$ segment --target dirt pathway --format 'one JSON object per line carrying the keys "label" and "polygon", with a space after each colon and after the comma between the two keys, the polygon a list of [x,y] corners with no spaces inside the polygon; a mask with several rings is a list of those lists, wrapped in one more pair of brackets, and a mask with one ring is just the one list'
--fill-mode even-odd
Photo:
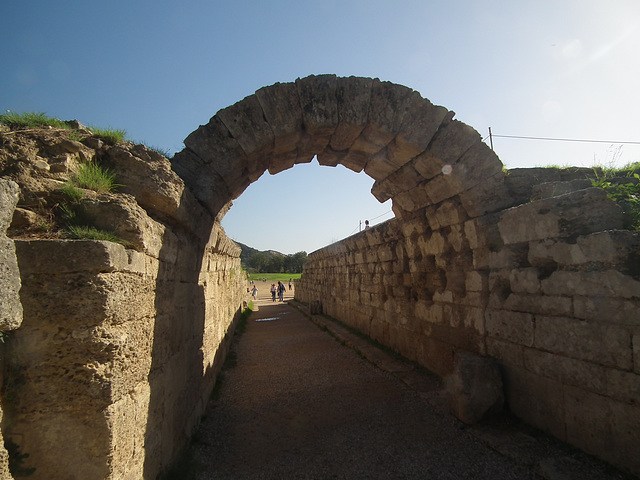
{"label": "dirt pathway", "polygon": [[[329,320],[316,318],[352,348],[347,347],[296,309],[284,303],[271,301],[268,286],[259,284],[258,310],[250,316],[246,330],[234,347],[238,365],[225,371],[220,397],[211,402],[188,455],[186,464],[178,478],[193,479],[485,479],[614,479],[597,464],[586,464],[538,438],[494,424],[472,429],[465,427],[441,408],[438,384],[432,377],[370,345]],[[285,300],[291,300],[293,292],[288,291]]]}

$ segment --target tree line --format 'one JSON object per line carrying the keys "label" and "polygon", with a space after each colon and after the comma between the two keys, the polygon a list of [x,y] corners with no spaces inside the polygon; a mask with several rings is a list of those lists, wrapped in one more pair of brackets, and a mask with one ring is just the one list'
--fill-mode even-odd
{"label": "tree line", "polygon": [[247,267],[257,273],[302,273],[303,267],[307,260],[307,253],[303,251],[290,255],[267,254],[263,252],[254,252],[247,260]]}

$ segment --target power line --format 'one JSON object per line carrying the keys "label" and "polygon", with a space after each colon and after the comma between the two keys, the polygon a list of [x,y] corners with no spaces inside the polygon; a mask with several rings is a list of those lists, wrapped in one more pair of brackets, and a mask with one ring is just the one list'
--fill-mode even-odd
{"label": "power line", "polygon": [[[356,231],[362,231],[362,220],[360,220],[358,225],[349,235],[349,236],[353,235]],[[370,219],[370,221],[377,219],[383,216],[389,214],[387,213],[392,213],[392,210],[390,210],[386,212]]]}
{"label": "power line", "polygon": [[558,138],[546,137],[521,136],[511,135],[504,135],[492,134],[490,129],[489,131],[489,135],[483,139],[485,140],[488,138],[502,138],[521,139],[530,140],[553,141],[573,142],[586,143],[597,143],[620,144],[631,144],[640,145],[640,141],[623,141],[605,140],[583,139]]}
{"label": "power line", "polygon": [[388,214],[392,212],[392,210],[390,210],[382,214],[372,218],[369,220],[374,220]]}

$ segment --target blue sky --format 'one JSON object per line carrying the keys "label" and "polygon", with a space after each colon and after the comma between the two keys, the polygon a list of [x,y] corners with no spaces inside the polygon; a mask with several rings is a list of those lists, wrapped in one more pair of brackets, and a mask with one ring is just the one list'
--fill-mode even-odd
{"label": "blue sky", "polygon": [[[0,111],[41,111],[61,119],[77,119],[82,123],[126,129],[130,139],[173,152],[183,149],[182,140],[217,112],[268,85],[320,73],[374,77],[411,87],[433,102],[456,112],[456,118],[476,128],[485,137],[490,126],[495,135],[607,140],[603,143],[551,142],[494,138],[494,148],[507,168],[554,165],[624,164],[640,160],[640,146],[612,142],[639,141],[640,3],[636,0],[540,0],[536,1],[458,0],[443,1],[381,0],[161,1],[113,0],[109,2],[24,0],[3,5],[0,21],[1,64]],[[392,218],[390,202],[379,204],[370,193],[372,179],[341,167],[319,167],[314,161],[274,176],[264,175],[238,198],[222,223],[231,238],[259,249],[275,249],[286,253],[309,252],[356,232],[360,221],[373,218],[372,224]]]}

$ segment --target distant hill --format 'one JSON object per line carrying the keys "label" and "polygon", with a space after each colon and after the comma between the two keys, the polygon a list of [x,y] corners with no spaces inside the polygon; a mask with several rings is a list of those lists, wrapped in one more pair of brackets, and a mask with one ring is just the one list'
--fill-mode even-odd
{"label": "distant hill", "polygon": [[247,270],[249,264],[249,260],[253,255],[257,253],[262,253],[269,258],[275,256],[285,257],[286,255],[282,253],[273,250],[261,251],[236,241],[233,241],[242,248],[241,255],[240,255],[242,267]]}
{"label": "distant hill", "polygon": [[291,273],[298,273],[302,272],[302,268],[307,259],[307,252],[299,252],[293,255],[289,255],[273,250],[260,251],[256,249],[236,241],[235,243],[241,247],[241,265],[244,270],[248,272]]}

